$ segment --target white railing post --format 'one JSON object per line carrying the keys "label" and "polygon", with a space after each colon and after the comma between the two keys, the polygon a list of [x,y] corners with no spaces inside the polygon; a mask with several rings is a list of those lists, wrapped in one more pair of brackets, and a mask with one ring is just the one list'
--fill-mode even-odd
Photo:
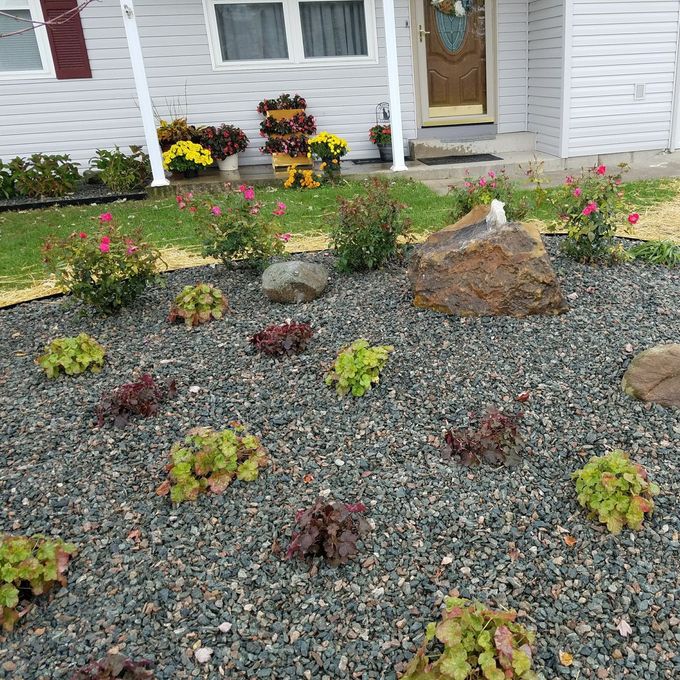
{"label": "white railing post", "polygon": [[386,61],[387,67],[390,108],[391,139],[393,159],[392,171],[398,172],[407,170],[404,159],[404,149],[402,123],[402,116],[400,96],[397,48],[394,0],[383,0],[383,8],[385,28]]}
{"label": "white railing post", "polygon": [[161,151],[157,136],[152,104],[145,71],[141,46],[136,20],[133,0],[120,0],[126,37],[130,56],[138,101],[152,172],[153,179],[151,183],[151,187],[166,186],[170,183],[166,177],[163,167]]}

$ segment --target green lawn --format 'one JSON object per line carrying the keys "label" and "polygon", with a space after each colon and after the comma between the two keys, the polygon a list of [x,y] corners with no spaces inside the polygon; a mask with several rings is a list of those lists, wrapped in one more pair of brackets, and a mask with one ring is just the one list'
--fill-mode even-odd
{"label": "green lawn", "polygon": [[[159,246],[198,246],[200,242],[196,234],[191,214],[178,210],[174,197],[104,205],[72,206],[29,211],[0,213],[0,289],[22,288],[36,278],[41,279],[44,273],[41,263],[40,249],[43,242],[49,235],[67,235],[74,231],[86,231],[94,226],[100,213],[109,210],[120,227],[141,227],[146,238]],[[334,219],[337,196],[349,197],[361,191],[362,182],[346,181],[337,186],[325,186],[315,190],[288,190],[262,187],[257,190],[258,198],[272,204],[279,200],[285,202],[289,210],[282,219],[281,230],[299,234],[326,232]],[[438,195],[418,181],[400,179],[393,182],[393,195],[408,206],[407,211],[416,232],[435,230],[449,223],[450,206],[447,197]],[[626,184],[627,197],[637,210],[669,199],[677,195],[677,185],[667,181],[645,181]],[[550,211],[544,206],[534,210],[530,216],[547,221],[551,219]]]}

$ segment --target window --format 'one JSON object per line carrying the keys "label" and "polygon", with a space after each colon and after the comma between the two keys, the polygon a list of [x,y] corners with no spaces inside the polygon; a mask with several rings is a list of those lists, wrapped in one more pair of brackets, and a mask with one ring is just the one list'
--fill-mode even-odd
{"label": "window", "polygon": [[307,65],[329,65],[359,61],[375,61],[375,29],[373,0],[204,0],[213,60],[215,68],[273,67],[289,65],[293,63]]}
{"label": "window", "polygon": [[[0,0],[0,35],[7,34],[13,34],[0,39],[0,77],[31,77],[49,75],[53,75],[49,44],[45,27],[40,26],[33,28],[31,22],[35,20],[41,21],[43,17],[39,0]],[[30,26],[32,30],[14,33]]]}

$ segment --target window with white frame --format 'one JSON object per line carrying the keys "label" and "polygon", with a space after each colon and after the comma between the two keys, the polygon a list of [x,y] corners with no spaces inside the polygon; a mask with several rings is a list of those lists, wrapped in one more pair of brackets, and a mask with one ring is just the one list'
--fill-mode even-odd
{"label": "window with white frame", "polygon": [[52,71],[51,53],[45,27],[32,23],[42,21],[43,16],[39,0],[0,0],[0,37],[0,55],[0,77],[23,77],[41,75],[50,75]]}
{"label": "window with white frame", "polygon": [[373,0],[204,0],[209,28],[215,67],[301,63],[307,64],[373,60],[375,56],[375,29]]}

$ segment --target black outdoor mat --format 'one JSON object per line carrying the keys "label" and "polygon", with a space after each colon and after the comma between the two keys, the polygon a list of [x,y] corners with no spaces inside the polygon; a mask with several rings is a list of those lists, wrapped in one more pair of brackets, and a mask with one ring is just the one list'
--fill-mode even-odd
{"label": "black outdoor mat", "polygon": [[461,164],[476,162],[483,162],[488,161],[503,160],[502,158],[491,154],[472,154],[470,155],[465,155],[447,156],[431,158],[418,158],[417,160],[421,163],[428,165]]}
{"label": "black outdoor mat", "polygon": [[[357,159],[351,159],[352,163],[357,165],[372,164],[376,164],[391,165],[393,161],[382,161],[378,156],[377,158]],[[406,161],[410,161],[413,159],[409,156],[406,156],[404,160]]]}

